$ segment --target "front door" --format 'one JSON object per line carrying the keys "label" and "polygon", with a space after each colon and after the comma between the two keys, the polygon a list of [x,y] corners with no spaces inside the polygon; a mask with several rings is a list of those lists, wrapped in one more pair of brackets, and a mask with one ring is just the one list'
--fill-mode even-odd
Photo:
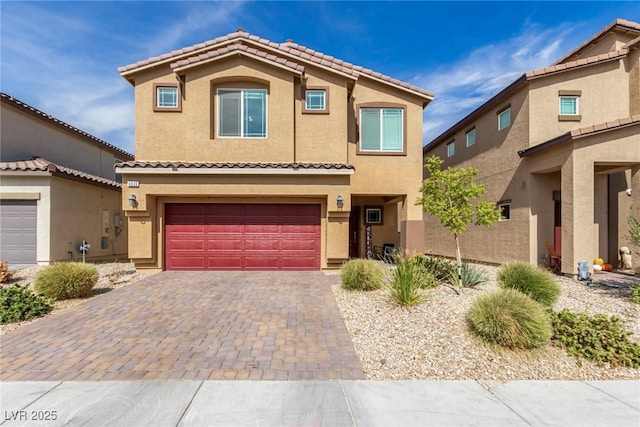
{"label": "front door", "polygon": [[353,206],[350,213],[349,224],[349,258],[358,258],[359,254],[359,239],[360,211],[360,207]]}

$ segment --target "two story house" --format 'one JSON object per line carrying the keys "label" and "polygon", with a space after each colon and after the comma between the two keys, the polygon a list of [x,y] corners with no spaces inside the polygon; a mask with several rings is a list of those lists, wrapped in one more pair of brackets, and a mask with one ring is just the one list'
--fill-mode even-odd
{"label": "two story house", "polygon": [[[549,251],[561,257],[561,272],[575,276],[579,261],[602,257],[612,264],[617,264],[619,247],[627,246],[627,217],[631,213],[640,218],[640,24],[618,19],[548,68],[529,71],[424,147],[424,156],[437,155],[445,160],[444,166],[475,166],[479,171],[478,180],[486,184],[489,198],[498,202],[503,220],[489,228],[472,227],[461,240],[463,255],[468,259],[497,263],[516,259],[536,264],[549,263]],[[453,256],[454,246],[451,238],[434,217],[426,216],[425,243],[431,253]],[[634,256],[634,264],[638,269],[640,257]]]}
{"label": "two story house", "polygon": [[133,155],[50,115],[7,94],[0,93],[0,260],[16,265],[48,264],[55,261],[76,260],[82,257],[79,247],[83,240],[89,243],[89,252],[84,255],[87,260],[127,259],[127,232],[121,208],[121,187],[114,170],[115,163],[133,160]]}
{"label": "two story house", "polygon": [[415,205],[422,177],[422,111],[433,98],[431,92],[321,53],[293,42],[274,43],[239,29],[234,33],[120,68],[120,74],[135,87],[136,160],[117,165],[117,171],[124,176],[123,208],[129,221],[129,254],[140,268],[173,270],[236,269],[312,270],[336,268],[351,257],[364,257],[385,243],[411,251],[423,250],[422,210]]}

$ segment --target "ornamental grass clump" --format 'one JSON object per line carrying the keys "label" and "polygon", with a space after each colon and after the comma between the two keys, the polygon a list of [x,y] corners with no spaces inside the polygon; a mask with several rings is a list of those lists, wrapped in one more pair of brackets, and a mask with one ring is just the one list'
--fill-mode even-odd
{"label": "ornamental grass clump", "polygon": [[45,315],[50,312],[53,308],[52,302],[42,296],[34,294],[29,288],[17,284],[10,286],[0,287],[0,323],[4,324],[18,322]]}
{"label": "ornamental grass clump", "polygon": [[510,289],[504,289],[493,293],[479,296],[473,303],[468,316],[472,331],[486,343],[512,349],[530,349],[540,347],[548,343],[551,336],[551,325],[548,314],[543,306],[526,295],[516,290]]}
{"label": "ornamental grass clump", "polygon": [[342,286],[346,289],[351,290],[367,291],[379,289],[383,283],[384,275],[384,271],[377,261],[366,259],[355,259],[349,261],[342,266],[340,273],[342,282]]}
{"label": "ornamental grass clump", "polygon": [[524,293],[546,307],[551,308],[557,300],[560,294],[561,290],[557,280],[552,274],[543,269],[524,262],[515,261],[504,264],[498,269],[497,278],[498,282],[502,288],[510,289],[514,289]]}
{"label": "ornamental grass clump", "polygon": [[418,304],[423,301],[424,295],[422,291],[427,285],[429,277],[434,277],[422,267],[406,257],[399,256],[395,258],[396,266],[391,275],[391,279],[387,289],[389,295],[393,301],[402,306],[410,306]]}
{"label": "ornamental grass clump", "polygon": [[90,264],[76,263],[68,262],[70,263],[56,263],[42,269],[37,274],[34,285],[34,289],[37,293],[52,299],[57,300],[88,297],[92,295],[92,290],[98,280],[98,272],[96,267]]}

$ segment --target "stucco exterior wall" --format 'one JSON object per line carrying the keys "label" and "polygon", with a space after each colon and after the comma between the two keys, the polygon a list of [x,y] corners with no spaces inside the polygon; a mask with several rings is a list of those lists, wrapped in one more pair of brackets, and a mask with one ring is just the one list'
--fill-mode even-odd
{"label": "stucco exterior wall", "polygon": [[116,179],[114,168],[116,159],[129,160],[123,155],[118,155],[105,147],[103,148],[80,137],[32,116],[2,102],[0,114],[0,161],[30,160],[35,156],[42,157],[54,163],[99,176],[114,180]]}
{"label": "stucco exterior wall", "polygon": [[[571,130],[593,124],[602,123],[629,116],[629,76],[622,61],[613,61],[577,69],[530,81],[530,106],[532,122],[530,126],[529,145],[534,146]],[[579,112],[581,116],[581,121],[565,121],[559,120],[559,90],[578,90],[582,92],[579,98]]]}

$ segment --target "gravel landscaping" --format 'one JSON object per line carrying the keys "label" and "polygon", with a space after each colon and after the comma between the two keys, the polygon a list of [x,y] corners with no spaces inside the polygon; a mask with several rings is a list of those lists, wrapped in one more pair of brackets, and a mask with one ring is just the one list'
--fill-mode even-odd
{"label": "gravel landscaping", "polygon": [[[334,285],[333,290],[366,375],[369,380],[449,380],[480,379],[509,380],[591,380],[640,379],[640,369],[600,367],[587,361],[578,362],[563,350],[549,346],[531,353],[506,351],[497,354],[489,350],[472,335],[467,324],[467,314],[473,300],[479,295],[499,289],[495,279],[497,267],[479,266],[487,271],[490,281],[473,289],[464,289],[462,296],[457,296],[451,288],[443,286],[426,291],[427,297],[423,303],[408,309],[402,308],[390,302],[384,290],[368,292],[351,292]],[[588,287],[582,282],[560,277],[562,293],[555,306],[556,310],[568,309],[592,314],[601,313],[621,317],[635,342],[640,342],[640,306],[632,304],[629,290],[599,286]]]}

